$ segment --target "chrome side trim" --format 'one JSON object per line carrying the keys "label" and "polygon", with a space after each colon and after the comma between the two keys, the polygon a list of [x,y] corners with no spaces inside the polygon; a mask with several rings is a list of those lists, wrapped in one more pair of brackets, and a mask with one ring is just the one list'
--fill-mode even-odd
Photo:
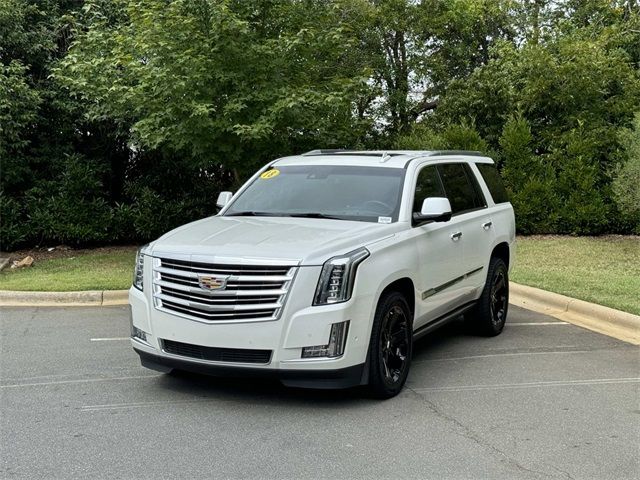
{"label": "chrome side trim", "polygon": [[424,291],[421,296],[422,300],[424,300],[464,280],[470,276],[481,271],[484,267],[481,266],[470,271],[462,275],[442,284]]}

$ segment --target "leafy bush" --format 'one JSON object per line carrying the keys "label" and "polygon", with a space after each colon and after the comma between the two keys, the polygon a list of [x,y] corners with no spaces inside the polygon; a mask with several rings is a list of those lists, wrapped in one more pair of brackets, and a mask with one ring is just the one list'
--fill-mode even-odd
{"label": "leafy bush", "polygon": [[617,167],[612,186],[617,206],[621,213],[632,226],[636,233],[640,234],[640,113],[636,113],[633,124],[633,128],[621,130],[619,137],[625,153],[626,159],[622,164]]}
{"label": "leafy bush", "polygon": [[489,148],[486,142],[482,139],[477,131],[473,122],[463,121],[458,124],[448,124],[438,130],[431,128],[424,124],[418,124],[412,128],[409,133],[399,136],[395,141],[393,147],[397,149],[424,150],[466,150],[479,151],[488,154]]}
{"label": "leafy bush", "polygon": [[40,240],[44,239],[60,243],[77,244],[97,243],[109,240],[108,229],[111,219],[112,211],[105,198],[102,179],[104,172],[99,164],[91,163],[78,155],[72,155],[62,160],[60,174],[56,178],[28,191],[25,198],[30,222],[33,227],[32,238]]}
{"label": "leafy bush", "polygon": [[583,235],[603,233],[606,228],[611,205],[605,201],[605,194],[600,185],[600,173],[595,162],[580,155],[571,153],[571,147],[559,154],[563,157],[558,173],[558,177],[556,186],[557,194],[560,200],[557,210],[558,220],[556,231],[560,233]]}
{"label": "leafy bush", "polygon": [[17,200],[4,194],[0,194],[0,249],[5,250],[9,250],[15,246],[24,243],[29,237],[30,226],[24,212],[24,205]]}
{"label": "leafy bush", "polygon": [[556,190],[556,179],[552,168],[544,157],[534,155],[531,149],[532,139],[531,128],[522,115],[518,114],[509,118],[504,127],[500,141],[501,152],[502,174],[515,211],[518,230],[526,234],[554,232],[556,228],[559,216],[557,210],[559,201]]}

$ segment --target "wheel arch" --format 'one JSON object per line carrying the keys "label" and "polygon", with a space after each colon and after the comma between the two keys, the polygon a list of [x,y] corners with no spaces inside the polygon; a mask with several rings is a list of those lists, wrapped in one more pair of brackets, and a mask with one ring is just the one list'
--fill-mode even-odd
{"label": "wheel arch", "polygon": [[409,305],[412,316],[413,318],[415,315],[415,288],[413,280],[409,277],[401,277],[391,282],[384,287],[378,296],[376,306],[378,305],[383,295],[389,292],[395,291],[404,295]]}
{"label": "wheel arch", "polygon": [[510,248],[508,242],[501,242],[494,247],[491,254],[491,258],[496,257],[502,259],[505,263],[508,270],[510,259]]}

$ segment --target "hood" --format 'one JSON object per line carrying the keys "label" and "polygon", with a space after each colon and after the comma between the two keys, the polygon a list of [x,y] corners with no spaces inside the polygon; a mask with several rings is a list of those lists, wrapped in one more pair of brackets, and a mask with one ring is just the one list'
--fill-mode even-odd
{"label": "hood", "polygon": [[229,261],[247,262],[253,260],[277,260],[298,263],[302,265],[321,265],[330,257],[348,252],[394,234],[399,225],[325,219],[315,219],[280,217],[247,217],[215,216],[187,224],[165,234],[151,245],[151,254],[155,256],[170,255],[175,258],[191,259],[197,261],[196,257],[206,257],[200,260],[214,263],[223,259]]}

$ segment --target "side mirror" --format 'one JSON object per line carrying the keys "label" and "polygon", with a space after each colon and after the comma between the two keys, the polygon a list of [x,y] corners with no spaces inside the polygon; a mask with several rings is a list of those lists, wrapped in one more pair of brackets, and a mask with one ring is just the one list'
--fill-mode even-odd
{"label": "side mirror", "polygon": [[428,222],[445,222],[450,220],[452,215],[451,206],[449,200],[443,197],[431,197],[424,199],[420,213],[416,212],[412,214],[413,225],[416,226]]}
{"label": "side mirror", "polygon": [[216,203],[217,207],[222,208],[228,204],[231,199],[233,195],[233,193],[229,191],[222,191],[224,192],[220,192]]}

